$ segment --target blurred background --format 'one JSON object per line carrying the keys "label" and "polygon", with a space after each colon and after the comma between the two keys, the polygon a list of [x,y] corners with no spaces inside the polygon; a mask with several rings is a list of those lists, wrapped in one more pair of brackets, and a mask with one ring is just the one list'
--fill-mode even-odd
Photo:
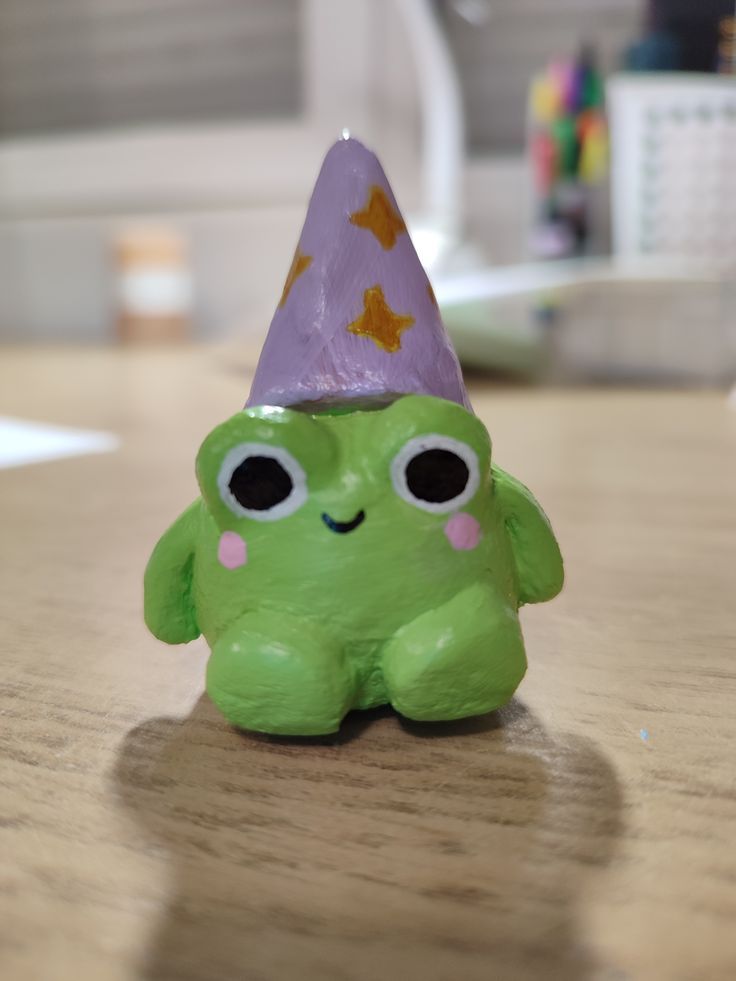
{"label": "blurred background", "polygon": [[377,151],[390,178],[464,364],[521,379],[631,381],[726,386],[736,378],[736,48],[733,0],[301,0],[0,0],[0,341],[7,343],[174,344],[187,340],[232,341],[258,349],[278,299],[322,155],[345,128]]}

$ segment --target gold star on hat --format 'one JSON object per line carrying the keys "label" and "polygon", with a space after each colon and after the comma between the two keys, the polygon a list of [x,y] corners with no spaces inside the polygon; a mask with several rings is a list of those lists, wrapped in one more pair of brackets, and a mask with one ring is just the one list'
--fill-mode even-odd
{"label": "gold star on hat", "polygon": [[279,304],[279,308],[284,305],[295,282],[304,271],[308,268],[312,261],[312,256],[306,255],[297,247],[284,285],[282,295]]}
{"label": "gold star on hat", "polygon": [[383,188],[378,185],[373,185],[370,190],[369,200],[364,208],[350,215],[350,222],[355,225],[370,230],[378,240],[384,249],[389,250],[395,245],[397,237],[407,231],[405,223],[392,204]]}
{"label": "gold star on hat", "polygon": [[382,288],[378,284],[364,291],[364,309],[362,314],[354,321],[348,325],[347,330],[354,334],[370,338],[380,347],[390,353],[398,352],[401,347],[400,334],[414,325],[415,319],[412,315],[396,314],[386,302]]}

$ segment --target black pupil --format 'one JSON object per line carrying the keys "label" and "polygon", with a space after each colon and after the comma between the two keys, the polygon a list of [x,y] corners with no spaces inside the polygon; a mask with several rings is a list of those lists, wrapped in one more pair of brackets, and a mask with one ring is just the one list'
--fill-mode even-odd
{"label": "black pupil", "polygon": [[269,510],[288,498],[293,488],[293,483],[289,474],[278,460],[264,456],[249,456],[234,470],[228,485],[231,492],[240,505],[244,508],[259,511]]}
{"label": "black pupil", "polygon": [[469,470],[465,462],[461,457],[449,450],[436,448],[423,451],[412,458],[406,466],[406,480],[408,488],[414,497],[430,503],[440,503],[449,501],[461,494],[467,485],[469,477]]}

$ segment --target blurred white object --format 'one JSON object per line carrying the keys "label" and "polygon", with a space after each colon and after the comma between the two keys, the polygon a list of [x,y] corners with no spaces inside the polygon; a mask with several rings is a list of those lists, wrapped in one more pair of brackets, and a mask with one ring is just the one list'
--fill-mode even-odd
{"label": "blurred white object", "polygon": [[462,184],[465,160],[465,125],[460,80],[447,39],[430,0],[396,0],[396,8],[404,22],[406,40],[411,49],[416,72],[421,115],[422,149],[422,200],[421,213],[409,218],[410,233],[421,262],[431,277],[481,266],[482,260],[479,251],[462,236],[462,217],[463,213]]}
{"label": "blurred white object", "polygon": [[7,417],[0,417],[0,469],[8,468],[63,458],[114,451],[119,447],[119,438],[109,433],[67,428]]}
{"label": "blurred white object", "polygon": [[628,258],[642,255],[675,256],[708,259],[721,268],[736,267],[736,79],[712,75],[636,73],[614,76],[608,83],[607,93],[612,149],[612,196],[614,249],[617,255]]}
{"label": "blurred white object", "polygon": [[464,155],[464,120],[460,84],[447,41],[428,0],[397,0],[397,7],[404,20],[407,40],[411,47],[419,82],[419,95],[421,104],[423,207],[432,226],[453,238],[459,234],[461,210],[461,184]]}

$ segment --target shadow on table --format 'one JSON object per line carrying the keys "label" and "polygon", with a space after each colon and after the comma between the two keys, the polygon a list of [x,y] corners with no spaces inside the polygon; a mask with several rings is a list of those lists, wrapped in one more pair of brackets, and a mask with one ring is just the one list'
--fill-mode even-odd
{"label": "shadow on table", "polygon": [[519,701],[488,716],[456,723],[420,724],[400,720],[388,708],[350,715],[333,739],[288,740],[240,733],[227,726],[204,696],[185,720],[154,718],[129,733],[121,749],[116,772],[118,791],[155,846],[167,848],[173,877],[168,907],[154,930],[142,977],[158,981],[298,979],[485,979],[585,979],[596,967],[577,931],[576,904],[581,890],[610,859],[619,832],[620,796],[614,773],[602,755],[584,740],[547,732]]}

